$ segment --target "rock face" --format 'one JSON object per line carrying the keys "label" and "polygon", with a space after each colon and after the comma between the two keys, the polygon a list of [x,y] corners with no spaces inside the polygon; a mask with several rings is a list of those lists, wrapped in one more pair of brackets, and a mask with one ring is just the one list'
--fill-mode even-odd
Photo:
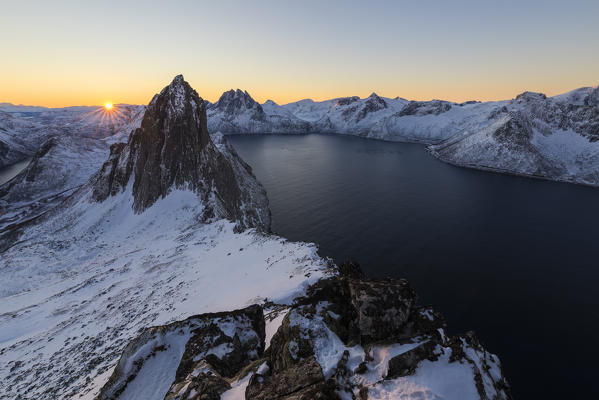
{"label": "rock face", "polygon": [[[127,398],[202,399],[220,399],[220,395],[231,387],[226,379],[235,376],[241,369],[259,358],[264,350],[265,327],[262,308],[254,305],[242,310],[196,316],[171,324],[147,329],[126,347],[111,377],[98,396],[99,400]],[[157,375],[163,379],[155,379]]]}
{"label": "rock face", "polygon": [[[510,390],[497,357],[487,352],[472,332],[449,338],[444,333],[445,323],[441,316],[428,307],[420,306],[413,290],[404,279],[373,280],[365,278],[354,261],[338,269],[350,274],[321,280],[307,289],[305,296],[296,299],[290,309],[270,304],[269,308],[285,315],[270,342],[270,346],[264,351],[265,325],[261,307],[255,306],[230,313],[201,315],[163,327],[149,329],[128,345],[111,379],[102,391],[99,399],[138,398],[146,393],[138,381],[144,382],[145,376],[167,375],[168,379],[153,398],[177,399],[218,399],[222,397],[253,399],[355,399],[382,398],[511,399]],[[167,367],[162,363],[150,361],[156,352],[169,351],[177,355]],[[164,339],[167,335],[178,335],[182,340]],[[165,367],[172,372],[164,374]]]}
{"label": "rock face", "polygon": [[[217,218],[227,218],[237,222],[240,229],[254,227],[268,231],[270,227],[270,218],[265,191],[255,179],[249,166],[242,161],[230,147],[223,143],[218,148],[213,142],[208,132],[205,103],[183,78],[180,74],[150,102],[141,122],[141,127],[133,131],[126,144],[120,143],[112,145],[109,159],[102,168],[93,187],[93,198],[100,202],[126,189],[131,183],[134,200],[133,207],[136,212],[142,212],[174,189],[188,189],[197,193],[204,203],[204,219]],[[224,142],[224,138],[218,137],[219,142]]]}
{"label": "rock face", "polygon": [[417,101],[411,101],[402,110],[397,116],[411,116],[438,115],[449,111],[454,104],[449,102],[438,100],[433,100],[429,102]]}
{"label": "rock face", "polygon": [[[286,316],[265,354],[268,366],[267,372],[253,374],[246,391],[246,399],[279,399],[400,398],[420,395],[424,398],[487,399],[511,399],[509,386],[501,371],[498,359],[483,348],[472,333],[447,339],[444,333],[445,323],[440,315],[429,308],[420,306],[416,294],[404,279],[373,280],[354,276],[321,280],[308,290],[306,297],[298,299]],[[448,380],[453,388],[444,387],[438,383]]]}

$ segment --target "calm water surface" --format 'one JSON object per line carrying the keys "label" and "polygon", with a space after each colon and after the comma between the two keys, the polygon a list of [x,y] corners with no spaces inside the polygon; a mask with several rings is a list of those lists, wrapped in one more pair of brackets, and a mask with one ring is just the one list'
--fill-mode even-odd
{"label": "calm water surface", "polygon": [[4,184],[13,178],[17,175],[24,169],[25,169],[31,160],[30,158],[26,160],[22,161],[0,169],[0,185]]}
{"label": "calm water surface", "polygon": [[321,253],[340,261],[352,256],[358,260],[368,275],[405,277],[409,279],[425,304],[432,304],[446,316],[450,333],[474,330],[489,350],[499,355],[516,398],[574,398],[599,394],[599,387],[595,383],[599,370],[599,189],[522,178],[458,168],[440,162],[427,154],[421,145],[383,142],[351,137],[326,135],[268,136],[231,136],[230,140],[243,158],[251,165],[268,192],[273,218],[273,230],[290,239],[317,242]]}

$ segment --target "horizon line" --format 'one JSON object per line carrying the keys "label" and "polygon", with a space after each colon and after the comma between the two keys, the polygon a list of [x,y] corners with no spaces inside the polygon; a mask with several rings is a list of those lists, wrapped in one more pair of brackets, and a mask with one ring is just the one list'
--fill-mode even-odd
{"label": "horizon line", "polygon": [[[370,95],[362,97],[356,95],[340,96],[322,99],[304,98],[288,102],[278,102],[269,97],[262,102],[255,99],[249,91],[240,88],[224,90],[221,95],[230,91],[240,91],[248,93],[253,100],[262,105],[269,101],[271,101],[280,106],[296,103],[307,100],[317,103],[352,97],[359,97],[360,101],[366,99],[374,94],[380,97],[392,100],[401,99],[409,101],[420,101],[424,102],[433,101],[444,101],[458,104],[470,101],[475,101],[483,103],[513,100],[519,95],[527,92],[544,94],[548,97],[554,97],[573,92],[574,91],[588,88],[595,89],[599,88],[599,84],[595,85],[581,86],[567,91],[549,95],[545,92],[532,90],[524,90],[510,98],[498,98],[486,100],[481,100],[473,98],[469,100],[461,101],[449,100],[437,97],[426,99],[410,99],[400,96],[391,97],[377,94],[376,91],[372,91]],[[108,99],[100,104],[80,104],[57,106],[50,106],[39,104],[17,104],[10,101],[0,101],[0,105],[8,105],[16,107],[37,107],[49,109],[56,109],[80,107],[103,107],[105,103],[110,102]],[[149,102],[144,103],[126,102],[111,102],[112,105],[146,106]],[[199,95],[202,99],[213,104],[219,100],[211,101]],[[152,98],[159,93],[155,93]]]}

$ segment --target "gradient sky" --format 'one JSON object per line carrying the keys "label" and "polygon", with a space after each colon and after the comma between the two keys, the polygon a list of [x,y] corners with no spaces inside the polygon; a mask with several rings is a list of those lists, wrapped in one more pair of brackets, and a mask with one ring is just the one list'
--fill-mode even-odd
{"label": "gradient sky", "polygon": [[578,87],[599,85],[599,0],[543,1],[440,1],[325,1],[223,1],[10,1],[0,0],[0,102],[48,106],[97,105],[105,102],[145,104],[177,74],[182,73],[203,98],[215,102],[223,91],[233,88],[246,89],[259,102],[272,99],[281,104],[305,98],[318,100],[349,95],[367,96],[374,91],[383,96],[423,100],[438,98],[454,101],[508,99],[525,90],[541,91],[552,96]]}

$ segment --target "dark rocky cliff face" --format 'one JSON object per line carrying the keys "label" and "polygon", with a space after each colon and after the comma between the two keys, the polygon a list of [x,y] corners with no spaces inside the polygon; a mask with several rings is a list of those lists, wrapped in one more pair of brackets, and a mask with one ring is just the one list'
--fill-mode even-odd
{"label": "dark rocky cliff face", "polygon": [[136,213],[142,212],[174,189],[188,189],[196,192],[204,204],[204,218],[227,218],[237,222],[240,228],[255,227],[269,231],[270,217],[265,191],[255,179],[249,166],[242,161],[226,143],[216,147],[208,133],[205,103],[180,74],[153,99],[148,106],[140,127],[131,133],[127,144],[121,143],[112,146],[109,159],[104,165],[93,188],[94,200],[101,201],[124,190],[132,178],[133,207]]}
{"label": "dark rocky cliff face", "polygon": [[[369,279],[363,276],[358,263],[350,262],[339,266],[340,276],[324,279],[307,288],[305,296],[296,299],[290,307],[271,304],[266,316],[258,305],[230,312],[200,315],[167,325],[147,329],[127,346],[114,372],[98,397],[103,400],[117,400],[126,389],[130,391],[125,398],[139,395],[138,379],[143,380],[143,376],[157,376],[160,369],[169,368],[176,372],[173,379],[160,384],[165,399],[217,400],[229,389],[238,385],[237,398],[260,400],[302,400],[317,399],[326,400],[384,398],[418,398],[438,398],[425,386],[434,384],[434,374],[422,376],[420,382],[424,387],[410,396],[410,377],[418,373],[419,368],[430,368],[435,365],[447,374],[441,380],[460,385],[463,398],[473,398],[473,393],[466,395],[470,386],[477,392],[474,398],[511,400],[510,388],[496,356],[487,352],[472,332],[452,337],[445,336],[445,322],[441,315],[429,307],[422,307],[415,292],[405,279]],[[185,343],[178,352],[179,366],[152,365],[151,359],[159,353],[177,354],[176,344],[180,339]],[[267,347],[265,343],[266,320],[286,313]],[[392,351],[393,346],[408,346],[402,351],[397,351],[382,359],[381,354]],[[466,378],[447,372],[454,369],[466,372]]]}

